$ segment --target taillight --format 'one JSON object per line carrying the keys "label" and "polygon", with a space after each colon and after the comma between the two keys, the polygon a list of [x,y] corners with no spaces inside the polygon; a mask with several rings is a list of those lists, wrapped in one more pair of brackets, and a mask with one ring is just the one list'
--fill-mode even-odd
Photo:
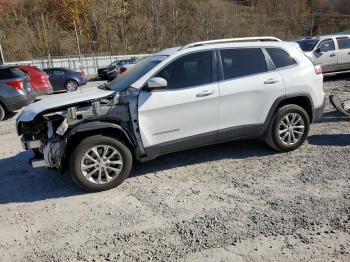
{"label": "taillight", "polygon": [[85,77],[85,75],[83,71],[81,71],[80,74],[82,77]]}
{"label": "taillight", "polygon": [[319,65],[315,65],[315,73],[318,75],[322,74],[322,67]]}
{"label": "taillight", "polygon": [[127,68],[125,67],[120,67],[119,70],[119,74],[121,74],[125,72],[126,70],[127,72]]}
{"label": "taillight", "polygon": [[23,84],[21,80],[15,80],[17,81],[12,81],[5,83],[9,86],[14,87],[18,90],[23,90]]}

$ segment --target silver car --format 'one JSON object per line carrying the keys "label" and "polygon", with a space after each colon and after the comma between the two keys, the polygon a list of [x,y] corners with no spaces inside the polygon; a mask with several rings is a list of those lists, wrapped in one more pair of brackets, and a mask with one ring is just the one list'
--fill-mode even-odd
{"label": "silver car", "polygon": [[304,52],[314,63],[322,66],[322,69],[325,74],[333,74],[342,73],[350,71],[350,35],[325,35],[327,36],[322,36],[306,38],[296,41]]}

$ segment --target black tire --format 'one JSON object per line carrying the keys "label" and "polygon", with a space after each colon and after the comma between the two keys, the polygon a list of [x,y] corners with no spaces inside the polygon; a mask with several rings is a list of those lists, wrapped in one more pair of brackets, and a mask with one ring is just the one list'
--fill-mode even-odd
{"label": "black tire", "polygon": [[[280,152],[287,152],[292,151],[300,147],[304,143],[307,138],[309,133],[310,123],[310,119],[306,111],[301,107],[297,105],[292,104],[290,105],[286,105],[277,109],[272,118],[269,125],[264,137],[267,144],[273,149]],[[302,121],[297,124],[294,129],[290,127],[285,127],[282,123],[282,121],[286,122],[287,115],[289,120],[293,120],[293,114],[301,117]],[[285,130],[295,130],[291,136],[289,134],[284,140],[281,136],[283,136],[287,133],[290,133],[287,131],[280,135],[280,131],[284,131]],[[295,137],[294,143],[289,144],[289,141],[283,141],[289,137],[293,140],[293,136]],[[304,129],[300,128],[299,127],[303,126],[304,126]],[[286,128],[281,130],[281,127]],[[303,132],[302,134],[299,132]]]}
{"label": "black tire", "polygon": [[0,104],[0,121],[1,121],[5,118],[6,112],[4,107]]}
{"label": "black tire", "polygon": [[75,80],[68,80],[65,85],[65,89],[69,92],[72,92],[77,90],[79,85],[78,84]]}
{"label": "black tire", "polygon": [[[128,147],[123,143],[117,139],[106,136],[96,135],[97,136],[92,136],[85,139],[80,142],[71,155],[69,161],[69,166],[72,178],[76,184],[85,190],[89,192],[97,192],[111,189],[116,187],[120,185],[129,175],[131,171],[133,163],[133,159],[132,154]],[[96,183],[92,182],[85,177],[83,173],[81,165],[84,155],[92,148],[98,146],[107,146],[118,151],[120,155],[117,156],[121,158],[123,164],[120,173],[112,181],[101,184]],[[94,179],[92,175],[90,179]],[[96,174],[98,176],[98,170]]]}

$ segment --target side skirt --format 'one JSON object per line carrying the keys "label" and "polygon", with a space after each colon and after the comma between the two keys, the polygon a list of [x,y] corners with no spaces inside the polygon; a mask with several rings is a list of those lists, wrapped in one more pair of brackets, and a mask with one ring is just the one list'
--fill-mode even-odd
{"label": "side skirt", "polygon": [[148,157],[140,159],[141,163],[147,161],[157,158],[159,156],[171,153],[199,147],[222,143],[235,140],[255,138],[261,136],[264,132],[264,124],[259,125],[251,125],[235,127],[207,133],[193,136],[163,143],[149,147],[145,148]]}

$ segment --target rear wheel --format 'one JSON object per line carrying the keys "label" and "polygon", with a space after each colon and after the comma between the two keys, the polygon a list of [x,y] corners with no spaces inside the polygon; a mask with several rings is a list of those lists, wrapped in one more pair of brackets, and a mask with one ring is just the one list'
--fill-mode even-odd
{"label": "rear wheel", "polygon": [[65,87],[68,92],[72,92],[77,90],[78,87],[78,83],[77,82],[73,80],[69,80],[68,82],[67,80]]}
{"label": "rear wheel", "polygon": [[128,147],[122,143],[122,142],[110,137],[98,135],[87,138],[81,141],[81,142],[74,151],[70,158],[70,168],[72,177],[76,184],[83,188],[85,190],[91,192],[96,192],[110,189],[119,186],[129,175],[132,168],[132,155]]}
{"label": "rear wheel", "polygon": [[1,121],[5,118],[5,114],[6,112],[3,106],[0,104],[0,121]]}
{"label": "rear wheel", "polygon": [[278,109],[274,115],[270,123],[267,131],[265,135],[265,140],[268,145],[272,148],[278,151],[282,152],[286,152],[294,150],[300,147],[305,141],[308,135],[310,126],[310,120],[308,115],[305,110],[301,107],[293,104],[284,106]]}

